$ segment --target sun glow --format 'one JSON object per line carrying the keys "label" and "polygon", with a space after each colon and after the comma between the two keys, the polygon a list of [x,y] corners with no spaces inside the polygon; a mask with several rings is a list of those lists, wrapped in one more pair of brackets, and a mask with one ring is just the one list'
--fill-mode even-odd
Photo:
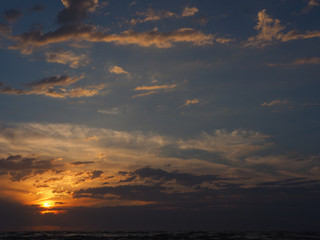
{"label": "sun glow", "polygon": [[47,201],[43,203],[42,202],[42,207],[46,208],[50,208],[54,206],[55,205],[51,202]]}

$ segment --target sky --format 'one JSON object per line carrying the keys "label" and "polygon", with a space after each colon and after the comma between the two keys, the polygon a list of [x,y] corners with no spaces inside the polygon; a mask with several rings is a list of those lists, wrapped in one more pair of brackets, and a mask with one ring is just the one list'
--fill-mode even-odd
{"label": "sky", "polygon": [[320,230],[320,153],[319,149],[320,123],[319,72],[320,62],[320,0],[314,0],[169,0],[108,0],[11,0],[1,2],[0,13],[0,230],[257,230]]}

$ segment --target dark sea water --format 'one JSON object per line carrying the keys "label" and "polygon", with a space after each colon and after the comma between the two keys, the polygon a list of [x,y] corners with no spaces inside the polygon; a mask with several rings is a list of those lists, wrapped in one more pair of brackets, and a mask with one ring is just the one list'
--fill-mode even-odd
{"label": "dark sea water", "polygon": [[258,240],[273,239],[284,240],[299,239],[303,240],[316,239],[320,239],[320,232],[203,232],[133,232],[64,232],[55,231],[53,232],[42,232],[0,232],[0,240],[4,239],[7,240],[23,239],[27,240],[93,240],[108,239],[112,240],[133,239],[170,239],[174,240],[181,239],[192,239],[196,240],[205,239],[243,239]]}

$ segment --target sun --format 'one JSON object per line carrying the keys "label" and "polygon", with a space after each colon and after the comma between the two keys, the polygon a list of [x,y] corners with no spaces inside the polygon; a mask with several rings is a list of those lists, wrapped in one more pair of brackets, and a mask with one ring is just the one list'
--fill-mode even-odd
{"label": "sun", "polygon": [[51,202],[47,201],[43,203],[42,202],[42,207],[46,208],[50,208],[54,206],[55,205]]}

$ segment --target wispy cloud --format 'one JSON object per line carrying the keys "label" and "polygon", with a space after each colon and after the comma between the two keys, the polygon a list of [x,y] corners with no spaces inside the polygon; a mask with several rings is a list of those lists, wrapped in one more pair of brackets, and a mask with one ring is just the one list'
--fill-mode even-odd
{"label": "wispy cloud", "polygon": [[196,98],[188,100],[187,99],[184,105],[185,106],[190,106],[191,105],[200,103],[200,100]]}
{"label": "wispy cloud", "polygon": [[285,28],[278,19],[274,19],[267,14],[265,9],[264,9],[258,13],[258,22],[255,28],[258,32],[257,35],[249,38],[244,46],[264,47],[269,45],[275,42],[285,42],[293,40],[313,38],[320,37],[320,31],[307,31],[303,33],[296,30],[292,30],[286,33],[282,32]]}
{"label": "wispy cloud", "polygon": [[85,54],[77,55],[70,50],[69,51],[65,50],[57,50],[55,51],[47,52],[45,53],[46,59],[47,62],[64,64],[68,65],[73,68],[77,68],[81,66],[84,66],[89,63],[89,59],[88,58]]}
{"label": "wispy cloud", "polygon": [[211,44],[213,44],[214,39],[214,35],[210,34],[204,34],[203,32],[190,28],[183,28],[169,32],[159,32],[155,30],[147,32],[136,32],[132,30],[125,31],[119,34],[110,34],[98,31],[96,27],[92,25],[79,25],[65,25],[55,31],[43,34],[40,30],[25,33],[21,35],[7,37],[18,44],[9,47],[9,49],[14,49],[21,50],[23,54],[28,54],[32,53],[33,49],[51,44],[64,42],[76,39],[91,42],[108,42],[123,45],[128,45],[132,44],[144,47],[171,48],[175,43],[188,42],[196,46],[201,46]]}
{"label": "wispy cloud", "polygon": [[318,57],[313,57],[309,58],[298,58],[293,61],[294,62],[284,63],[272,63],[266,64],[271,67],[282,66],[287,66],[304,65],[315,65],[320,64],[320,58]]}
{"label": "wispy cloud", "polygon": [[181,14],[175,13],[168,10],[160,9],[162,10],[157,10],[150,7],[148,10],[144,11],[140,11],[136,12],[137,17],[138,16],[143,17],[142,19],[140,18],[134,19],[136,18],[131,19],[128,23],[132,24],[133,25],[140,23],[144,23],[150,21],[154,22],[157,21],[170,18],[181,18],[194,16],[199,10],[197,9],[199,8],[186,6],[183,9]]}
{"label": "wispy cloud", "polygon": [[139,86],[134,89],[135,91],[148,90],[146,91],[157,90],[162,90],[175,88],[178,85],[174,84],[171,84],[173,85],[162,85],[146,86]]}
{"label": "wispy cloud", "polygon": [[[8,86],[2,86],[0,89],[0,94],[17,95],[42,95],[57,98],[64,98],[68,97],[73,98],[85,97],[89,97],[97,95],[101,89],[103,89],[106,85],[99,85],[91,87],[85,88],[76,88],[70,89],[62,88],[60,87],[66,87],[78,81],[85,76],[76,77],[60,76],[52,76],[54,77],[47,78],[27,84],[32,89],[21,89],[23,90],[13,88]],[[54,88],[59,86],[60,88]]]}
{"label": "wispy cloud", "polygon": [[157,93],[161,91],[165,91],[170,90],[176,88],[177,85],[175,84],[171,84],[173,85],[162,85],[144,86],[139,86],[134,89],[134,91],[147,91],[147,92],[139,94],[133,96],[135,99],[135,97],[139,97],[153,94]]}
{"label": "wispy cloud", "polygon": [[277,100],[273,100],[270,102],[265,102],[260,105],[264,107],[279,106],[283,106],[288,104],[290,102],[286,99],[275,99]]}
{"label": "wispy cloud", "polygon": [[136,22],[140,22],[141,23],[151,21],[158,21],[163,19],[168,18],[176,17],[177,15],[174,13],[170,11],[166,10],[155,10],[151,8],[150,7],[147,11],[143,12],[137,12],[136,14],[139,16],[145,17],[142,19],[137,19]]}
{"label": "wispy cloud", "polygon": [[303,13],[303,14],[308,12],[310,11],[315,7],[316,7],[320,6],[320,1],[318,0],[309,0],[309,1],[306,7],[302,9],[301,13]]}
{"label": "wispy cloud", "polygon": [[120,111],[118,107],[115,107],[111,109],[102,109],[98,110],[98,113],[106,114],[111,115],[116,115],[120,113]]}

